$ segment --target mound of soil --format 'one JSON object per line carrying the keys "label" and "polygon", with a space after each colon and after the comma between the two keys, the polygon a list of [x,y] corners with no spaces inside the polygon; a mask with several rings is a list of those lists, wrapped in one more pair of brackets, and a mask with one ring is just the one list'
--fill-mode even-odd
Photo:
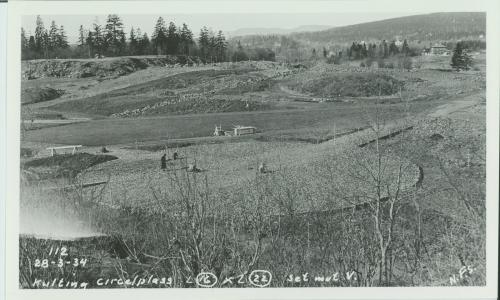
{"label": "mound of soil", "polygon": [[20,152],[20,156],[23,157],[32,157],[36,154],[36,150],[29,148],[25,148],[21,147]]}
{"label": "mound of soil", "polygon": [[350,97],[361,97],[383,95],[391,95],[397,92],[403,86],[403,82],[396,79],[388,75],[383,74],[363,73],[331,73],[329,74],[321,74],[318,76],[307,76],[307,78],[297,78],[288,84],[289,88],[299,92],[317,96],[332,98],[345,96]]}
{"label": "mound of soil", "polygon": [[64,94],[64,90],[55,89],[48,87],[32,87],[34,88],[23,89],[21,92],[21,103],[23,104],[34,103],[52,100],[57,98]]}
{"label": "mound of soil", "polygon": [[180,114],[203,113],[229,112],[252,111],[266,110],[272,108],[271,104],[256,102],[257,101],[248,102],[237,99],[233,99],[232,97],[222,96],[207,97],[202,95],[191,95],[188,97],[178,98],[168,101],[166,101],[131,110],[126,110],[122,112],[111,114],[112,117],[122,118],[161,114]]}
{"label": "mound of soil", "polygon": [[[231,95],[215,94],[219,91],[227,90],[242,86],[253,86],[245,89],[249,91],[258,88],[253,87],[260,82],[260,77],[254,74],[248,75],[256,69],[245,67],[240,69],[210,70],[202,70],[186,72],[167,77],[114,90],[87,98],[79,99],[50,106],[51,110],[74,112],[81,112],[118,117],[131,117],[163,113],[176,113],[181,114],[186,113],[209,112],[251,111],[265,109],[266,105],[258,103],[251,103],[247,106],[247,102],[234,97]],[[185,93],[188,88],[190,93]]]}
{"label": "mound of soil", "polygon": [[86,78],[87,77],[113,78],[129,74],[139,70],[144,69],[150,66],[185,65],[190,65],[200,63],[200,59],[196,57],[178,56],[163,56],[161,57],[125,57],[98,59],[62,60],[57,59],[47,60],[40,60],[24,61],[22,64],[22,70],[23,78],[28,79],[33,79],[51,77]]}
{"label": "mound of soil", "polygon": [[44,179],[66,177],[74,178],[79,173],[92,166],[112,160],[119,159],[115,156],[109,155],[97,155],[86,153],[78,153],[76,154],[64,154],[30,160],[22,163],[21,168],[32,174],[36,174],[37,179]]}

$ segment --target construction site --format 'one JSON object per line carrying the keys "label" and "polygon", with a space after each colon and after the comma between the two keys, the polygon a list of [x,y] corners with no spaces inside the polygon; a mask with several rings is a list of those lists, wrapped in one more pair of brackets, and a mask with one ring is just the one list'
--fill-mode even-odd
{"label": "construction site", "polygon": [[[63,278],[68,282],[88,282],[87,288],[106,288],[98,278],[172,277],[171,283],[144,283],[142,287],[197,287],[187,280],[207,271],[218,281],[213,286],[221,288],[223,279],[265,269],[273,273],[270,287],[368,286],[449,286],[449,276],[465,265],[473,265],[476,271],[457,283],[464,286],[485,285],[485,177],[486,51],[479,51],[473,56],[474,68],[458,71],[451,68],[449,55],[419,55],[404,57],[414,65],[409,69],[376,65],[363,67],[358,60],[333,63],[327,57],[294,61],[251,61],[205,63],[195,58],[185,65],[163,56],[33,60],[23,61],[21,120],[20,279],[21,288],[37,288],[35,278]],[[54,244],[68,247],[71,258],[87,259],[86,267],[69,265],[61,268],[32,268],[32,259],[45,255]],[[304,272],[355,274],[356,281],[342,277],[335,283],[286,281],[288,275]],[[255,287],[247,277],[243,287]],[[440,47],[432,53],[446,53]]]}

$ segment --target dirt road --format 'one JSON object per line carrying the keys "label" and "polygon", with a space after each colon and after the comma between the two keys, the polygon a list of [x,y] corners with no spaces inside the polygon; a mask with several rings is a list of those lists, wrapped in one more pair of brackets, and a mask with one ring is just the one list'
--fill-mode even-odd
{"label": "dirt road", "polygon": [[437,107],[434,111],[428,114],[428,116],[433,118],[442,117],[446,116],[455,112],[461,111],[467,108],[475,106],[481,102],[481,94],[474,94],[457,100],[451,101],[447,103]]}

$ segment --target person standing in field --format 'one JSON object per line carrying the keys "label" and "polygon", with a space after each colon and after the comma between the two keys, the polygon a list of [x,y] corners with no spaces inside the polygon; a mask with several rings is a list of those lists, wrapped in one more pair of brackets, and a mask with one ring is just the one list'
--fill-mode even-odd
{"label": "person standing in field", "polygon": [[161,158],[161,169],[164,170],[166,169],[166,154],[163,154]]}

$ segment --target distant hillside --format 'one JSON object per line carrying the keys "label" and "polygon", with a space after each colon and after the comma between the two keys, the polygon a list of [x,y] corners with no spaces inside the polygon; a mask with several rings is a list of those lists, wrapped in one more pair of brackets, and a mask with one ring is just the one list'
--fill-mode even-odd
{"label": "distant hillside", "polygon": [[354,41],[378,42],[382,40],[407,39],[410,45],[420,44],[425,45],[436,42],[453,42],[462,39],[477,39],[486,32],[486,14],[481,12],[456,12],[452,13],[437,13],[402,17],[333,28],[320,31],[299,32],[287,34],[256,34],[233,37],[229,39],[229,43],[234,47],[238,41],[246,47],[256,47],[269,48],[276,52],[276,57],[295,60],[310,57],[312,48],[319,49],[323,47],[329,49],[348,46]]}
{"label": "distant hillside", "polygon": [[228,31],[224,33],[229,37],[233,37],[251,35],[259,35],[282,34],[286,34],[304,32],[316,31],[325,30],[331,28],[331,26],[321,25],[305,25],[289,29],[283,28],[242,28],[232,31]]}
{"label": "distant hillside", "polygon": [[482,12],[455,12],[451,13],[437,13],[422,15],[409,16],[365,23],[334,28],[322,31],[314,32],[294,33],[289,36],[295,39],[312,42],[319,42],[330,41],[336,43],[349,43],[355,40],[358,41],[380,40],[385,39],[390,40],[398,37],[402,39],[408,39],[414,41],[433,41],[454,40],[466,38],[477,38],[486,33],[486,13]]}

